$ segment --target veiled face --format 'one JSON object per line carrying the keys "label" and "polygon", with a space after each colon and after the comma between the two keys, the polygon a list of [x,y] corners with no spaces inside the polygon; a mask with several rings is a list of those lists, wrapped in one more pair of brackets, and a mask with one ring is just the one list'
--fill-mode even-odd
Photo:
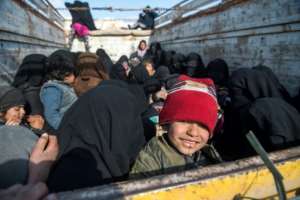
{"label": "veiled face", "polygon": [[206,145],[209,138],[209,134],[208,130],[199,124],[194,122],[184,122],[176,121],[172,123],[171,123],[169,128],[168,135],[169,138],[172,143],[180,153],[191,156],[194,153],[198,151]]}

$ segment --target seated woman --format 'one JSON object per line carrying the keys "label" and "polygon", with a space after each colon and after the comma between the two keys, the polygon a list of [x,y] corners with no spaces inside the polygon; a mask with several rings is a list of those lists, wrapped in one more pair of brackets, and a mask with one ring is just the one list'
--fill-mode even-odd
{"label": "seated woman", "polygon": [[215,125],[217,122],[218,104],[214,92],[214,87],[213,82],[209,79],[194,79],[183,75],[178,78],[181,82],[177,83],[174,88],[170,90],[163,108],[159,115],[159,120],[160,124],[165,125],[168,130],[167,134],[151,139],[150,141],[139,154],[131,171],[132,176],[149,176],[164,173],[172,172],[173,170],[186,169],[195,166],[203,166],[221,161],[217,153],[207,144],[209,139],[213,136]]}
{"label": "seated woman", "polygon": [[44,114],[45,118],[50,125],[55,129],[57,129],[64,114],[69,108],[77,99],[75,92],[72,85],[74,84],[75,78],[75,69],[72,63],[60,55],[50,56],[49,61],[49,65],[47,69],[47,77],[48,81],[43,85],[40,91],[40,98],[42,103],[44,107]]}
{"label": "seated woman", "polygon": [[256,136],[259,140],[264,148],[268,151],[272,151],[287,148],[291,146],[296,146],[300,144],[300,115],[295,108],[281,98],[261,98],[254,101],[249,108],[248,129],[253,131]]}
{"label": "seated woman", "polygon": [[80,96],[82,95],[91,89],[97,86],[101,81],[109,79],[108,71],[107,70],[107,66],[101,61],[104,61],[95,54],[93,53],[80,53],[77,59],[76,66],[76,70],[78,74],[75,80],[74,88],[77,95]]}
{"label": "seated woman", "polygon": [[58,132],[58,138],[60,147],[60,151],[58,161],[50,174],[48,181],[48,185],[51,191],[62,191],[104,184],[110,182],[126,178],[133,163],[138,153],[144,144],[145,141],[143,131],[141,116],[146,107],[145,101],[145,97],[141,98],[144,95],[142,89],[139,90],[132,85],[129,85],[122,81],[114,80],[103,80],[96,88],[92,89],[78,99],[78,100],[70,109],[64,118]]}
{"label": "seated woman", "polygon": [[0,89],[0,178],[0,188],[5,188],[17,183],[25,183],[27,178],[28,172],[28,161],[31,150],[36,142],[38,137],[29,127],[24,124],[24,120],[25,112],[24,110],[25,100],[21,91],[18,89],[8,86],[2,86]]}

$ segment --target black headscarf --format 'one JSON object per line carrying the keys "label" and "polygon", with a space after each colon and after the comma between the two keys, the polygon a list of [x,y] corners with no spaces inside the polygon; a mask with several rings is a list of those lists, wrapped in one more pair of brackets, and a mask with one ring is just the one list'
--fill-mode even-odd
{"label": "black headscarf", "polygon": [[25,105],[25,100],[21,90],[18,90],[20,89],[9,86],[1,86],[0,89],[0,112],[4,112],[8,110],[10,108],[16,106],[21,106]]}
{"label": "black headscarf", "polygon": [[154,75],[155,79],[156,78],[163,83],[170,75],[170,72],[168,67],[164,66],[159,66],[156,70],[155,74]]}
{"label": "black headscarf", "polygon": [[172,74],[173,73],[177,73],[181,74],[184,67],[184,63],[186,59],[184,55],[179,53],[176,53],[173,57],[172,69],[170,70]]}
{"label": "black headscarf", "polygon": [[116,63],[123,64],[121,63],[127,62],[128,64],[128,57],[126,55],[122,55]]}
{"label": "black headscarf", "polygon": [[143,85],[146,96],[147,96],[154,93],[159,91],[161,89],[162,85],[162,83],[157,79],[153,77],[152,77],[148,79],[144,82],[144,84]]}
{"label": "black headscarf", "polygon": [[278,90],[274,83],[267,78],[265,73],[255,70],[247,68],[242,68],[233,72],[230,78],[228,83],[229,93],[231,97],[231,103],[225,111],[225,117],[224,132],[219,138],[217,143],[220,143],[220,149],[221,153],[225,153],[229,160],[233,159],[237,159],[243,157],[253,155],[254,152],[246,139],[245,134],[250,130],[249,125],[251,120],[251,116],[249,114],[249,110],[252,104],[258,99],[271,97],[278,98],[282,98],[281,94]]}
{"label": "black headscarf", "polygon": [[184,74],[185,74],[191,77],[203,77],[204,73],[205,75],[205,70],[204,65],[202,61],[202,59],[200,55],[196,53],[193,52],[189,54],[188,55],[186,59],[186,63],[184,71],[183,69]]}
{"label": "black headscarf", "polygon": [[229,75],[229,71],[227,63],[222,59],[216,59],[214,60],[209,62],[206,69],[208,77],[212,78],[215,84],[222,87],[222,86],[226,86],[228,81]]}
{"label": "black headscarf", "polygon": [[149,49],[147,50],[146,57],[150,57],[149,56],[153,57],[154,66],[157,67],[163,64],[164,55],[164,51],[163,51],[159,42],[153,42],[152,44],[151,42]]}
{"label": "black headscarf", "polygon": [[144,112],[144,108],[139,107],[140,103],[136,101],[141,99],[136,97],[127,84],[120,81],[112,80],[102,81],[100,85],[84,94],[68,111],[65,115],[58,130],[58,139],[60,147],[58,162],[49,177],[48,185],[52,191],[59,191],[98,185],[113,181],[126,176],[138,153],[145,142],[141,118],[141,113]]}
{"label": "black headscarf", "polygon": [[[72,3],[65,3],[65,5],[69,10],[72,17],[72,24],[76,23],[76,22],[84,25],[88,27],[90,31],[91,30],[96,30],[95,24],[90,11],[89,4],[86,2],[75,1],[72,5]],[[74,10],[71,8],[84,8],[86,9],[78,10]]]}
{"label": "black headscarf", "polygon": [[32,115],[38,114],[43,116],[43,107],[39,97],[40,88],[46,79],[47,67],[46,62],[47,64],[47,57],[41,54],[32,54],[25,57],[22,62],[21,66],[20,66],[12,84],[15,87],[19,88],[23,94],[26,102],[25,104],[25,109],[27,114]]}
{"label": "black headscarf", "polygon": [[150,77],[147,71],[143,65],[141,64],[139,64],[139,65],[132,69],[130,73],[130,82],[134,82],[140,84],[144,85],[143,84],[147,81],[146,80],[150,79]]}
{"label": "black headscarf", "polygon": [[129,68],[128,60],[127,56],[123,55],[124,56],[121,56],[117,62],[112,66],[110,73],[110,78],[113,79],[126,81],[128,80],[128,76],[126,75],[126,71],[124,67],[123,66],[124,63],[127,62]]}
{"label": "black headscarf", "polygon": [[163,65],[167,66],[170,70],[170,72],[172,67],[173,61],[173,55],[176,53],[172,51],[166,51],[164,55],[163,63],[164,63]]}
{"label": "black headscarf", "polygon": [[257,99],[267,97],[277,97],[282,98],[282,95],[277,86],[272,80],[267,77],[267,74],[260,71],[246,68],[242,68],[233,72],[230,78],[229,85],[229,89],[231,94],[232,100],[232,106],[236,109],[248,105]]}
{"label": "black headscarf", "polygon": [[290,144],[294,145],[296,143],[300,144],[300,115],[296,109],[282,99],[278,98],[263,98],[255,101],[250,107],[249,112],[252,117],[254,121],[250,129],[252,129],[260,140],[264,147],[268,150],[273,150],[279,148],[287,148]]}
{"label": "black headscarf", "polygon": [[47,57],[41,54],[32,54],[25,57],[16,74],[14,80],[12,84],[15,87],[22,88],[26,88],[31,86],[35,87],[39,87],[44,83],[46,70],[46,65]]}
{"label": "black headscarf", "polygon": [[111,59],[104,49],[97,49],[96,54],[101,62],[105,67],[107,72],[110,73],[111,69],[112,69],[113,63]]}
{"label": "black headscarf", "polygon": [[56,57],[62,57],[67,60],[69,61],[67,62],[73,63],[74,67],[76,64],[77,58],[77,56],[78,58],[77,53],[70,52],[70,50],[66,49],[60,49],[55,51],[49,56],[49,60],[50,60]]}
{"label": "black headscarf", "polygon": [[126,74],[126,72],[123,66],[121,65],[123,64],[117,63],[112,66],[112,67],[109,75],[111,79],[121,80],[126,81],[128,80],[128,78]]}

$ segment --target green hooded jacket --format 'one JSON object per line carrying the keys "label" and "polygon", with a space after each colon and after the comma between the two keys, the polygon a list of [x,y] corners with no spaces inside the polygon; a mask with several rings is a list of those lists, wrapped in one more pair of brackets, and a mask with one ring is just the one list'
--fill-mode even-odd
{"label": "green hooded jacket", "polygon": [[193,156],[186,156],[180,153],[173,147],[168,138],[167,134],[163,134],[162,136],[152,138],[140,152],[131,170],[130,175],[132,178],[139,177],[147,177],[155,175],[176,172],[183,170],[188,169],[199,166],[205,166],[211,164],[218,163],[222,161],[219,155],[214,148],[210,144],[202,148],[201,151],[196,152]]}

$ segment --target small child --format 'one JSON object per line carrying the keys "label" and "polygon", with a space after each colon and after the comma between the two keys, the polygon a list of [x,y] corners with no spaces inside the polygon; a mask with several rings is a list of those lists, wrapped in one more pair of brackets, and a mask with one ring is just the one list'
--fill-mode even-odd
{"label": "small child", "polygon": [[219,107],[217,101],[213,82],[209,79],[201,79],[191,78],[182,74],[178,79],[179,81],[168,91],[168,95],[163,108],[159,115],[159,120],[160,124],[166,126],[168,131],[167,134],[151,139],[149,142],[139,154],[131,171],[132,176],[150,176],[158,174],[172,172],[179,169],[187,169],[194,166],[205,166],[209,164],[220,162],[221,160],[218,154],[211,146],[207,144],[208,140],[212,137],[217,120],[218,110]]}
{"label": "small child", "polygon": [[63,118],[64,114],[71,106],[77,99],[75,92],[72,86],[75,80],[75,69],[72,63],[71,63],[66,59],[62,56],[58,55],[53,57],[50,56],[49,63],[47,70],[47,76],[48,80],[42,87],[40,92],[40,96],[42,103],[44,107],[44,115],[46,120],[54,129],[58,129],[62,118]]}
{"label": "small child", "polygon": [[1,164],[0,173],[0,189],[5,188],[17,183],[26,183],[26,179],[28,174],[28,162],[30,153],[38,138],[37,134],[33,132],[29,125],[27,126],[24,120],[25,112],[24,107],[25,103],[25,99],[22,93],[19,89],[9,86],[1,86],[0,89],[0,166]]}

